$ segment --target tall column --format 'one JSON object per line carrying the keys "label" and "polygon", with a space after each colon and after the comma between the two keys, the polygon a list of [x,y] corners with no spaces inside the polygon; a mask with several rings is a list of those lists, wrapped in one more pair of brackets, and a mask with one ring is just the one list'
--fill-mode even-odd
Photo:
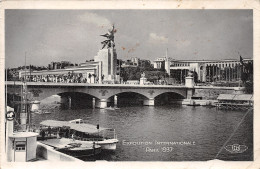
{"label": "tall column", "polygon": [[26,129],[27,119],[27,112],[26,114],[23,110],[20,114],[20,122],[22,130],[23,131],[27,130]]}
{"label": "tall column", "polygon": [[213,65],[212,69],[213,69],[212,71],[213,73],[212,77],[214,78],[212,79],[214,83],[215,81],[215,65]]}
{"label": "tall column", "polygon": [[180,78],[181,81],[181,85],[182,83],[182,68],[181,71],[181,80]]}
{"label": "tall column", "polygon": [[238,69],[238,64],[236,64],[236,80],[237,82],[239,78],[238,75],[239,70]]}
{"label": "tall column", "polygon": [[207,65],[203,65],[203,69],[202,73],[203,71],[202,81],[205,82],[206,82],[207,69]]}
{"label": "tall column", "polygon": [[229,74],[229,82],[230,80],[231,75],[230,70],[230,64],[228,68]]}
{"label": "tall column", "polygon": [[233,81],[235,77],[234,75],[235,71],[234,73],[234,67],[231,67],[232,75],[231,80],[232,78],[232,82]]}
{"label": "tall column", "polygon": [[226,81],[229,81],[227,80],[228,78],[227,72],[228,72],[227,67],[226,66],[225,71],[226,77]]}
{"label": "tall column", "polygon": [[111,59],[110,57],[111,61],[111,68],[110,66],[111,70],[111,80],[114,80],[114,52],[113,48],[110,49]]}
{"label": "tall column", "polygon": [[218,78],[219,76],[218,81],[222,80],[221,79],[221,66],[219,66],[218,71]]}
{"label": "tall column", "polygon": [[102,63],[100,60],[98,68],[98,72],[99,84],[103,83],[102,82]]}
{"label": "tall column", "polygon": [[211,66],[209,66],[209,82],[211,82]]}
{"label": "tall column", "polygon": [[216,74],[215,72],[216,76],[216,81],[218,81],[218,64],[216,64]]}
{"label": "tall column", "polygon": [[154,98],[148,98],[150,99],[145,99],[143,103],[143,105],[148,106],[154,106]]}

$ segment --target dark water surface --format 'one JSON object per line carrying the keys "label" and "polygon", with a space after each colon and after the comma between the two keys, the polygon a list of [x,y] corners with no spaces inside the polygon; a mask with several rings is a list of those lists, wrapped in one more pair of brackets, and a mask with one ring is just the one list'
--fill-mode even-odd
{"label": "dark water surface", "polygon": [[[248,161],[253,160],[253,112],[241,111],[237,111],[217,110],[216,108],[200,107],[202,106],[195,107],[175,105],[163,106],[147,107],[143,106],[131,107],[123,107],[118,110],[89,109],[73,110],[56,110],[51,114],[40,115],[36,114],[32,114],[32,122],[38,125],[41,121],[49,119],[62,120],[71,120],[79,118],[83,119],[94,125],[99,124],[103,127],[115,128],[119,142],[117,146],[117,150],[113,152],[103,152],[96,157],[83,159],[87,161],[92,160],[125,161],[198,161],[213,160],[219,151],[218,159],[225,160],[231,160]],[[249,148],[243,153],[231,153],[223,149],[220,151],[222,147],[243,119],[243,121],[226,145],[238,144],[245,145]],[[158,142],[165,142],[164,144],[175,141],[175,145],[170,145],[156,144]],[[243,118],[246,113],[247,115]]]}

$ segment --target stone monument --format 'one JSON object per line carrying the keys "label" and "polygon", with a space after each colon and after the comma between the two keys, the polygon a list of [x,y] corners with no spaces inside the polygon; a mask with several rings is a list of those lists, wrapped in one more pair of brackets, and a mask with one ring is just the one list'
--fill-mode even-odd
{"label": "stone monument", "polygon": [[110,81],[114,82],[116,77],[117,63],[117,55],[115,47],[114,38],[114,34],[116,31],[113,24],[113,28],[110,30],[107,31],[109,32],[105,34],[100,36],[106,37],[107,39],[100,43],[103,45],[101,50],[96,54],[98,55],[94,57],[94,61],[96,62],[100,62],[101,60],[102,64],[101,66],[102,68],[102,72],[98,74],[100,74],[100,79],[103,79],[103,81]]}
{"label": "stone monument", "polygon": [[194,79],[193,74],[190,70],[188,73],[188,75],[189,76],[185,77],[185,85],[186,87],[190,87],[190,88],[194,87]]}
{"label": "stone monument", "polygon": [[147,81],[147,78],[145,78],[145,73],[144,71],[141,75],[140,81],[140,85],[144,85]]}

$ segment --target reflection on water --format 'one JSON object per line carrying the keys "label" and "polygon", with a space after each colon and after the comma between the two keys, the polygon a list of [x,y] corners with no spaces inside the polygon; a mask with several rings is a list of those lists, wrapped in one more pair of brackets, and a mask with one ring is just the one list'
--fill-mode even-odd
{"label": "reflection on water", "polygon": [[[123,107],[118,110],[90,109],[72,110],[57,110],[53,113],[48,115],[44,115],[33,114],[32,121],[37,124],[44,120],[50,119],[61,120],[71,120],[79,118],[83,119],[94,125],[99,124],[103,127],[115,128],[119,141],[116,152],[103,152],[98,156],[83,160],[98,160],[121,161],[201,161],[214,159],[216,155],[227,140],[243,117],[246,112],[238,111],[234,111],[216,110],[215,108],[183,106],[179,105],[172,105],[170,106],[163,106],[147,107],[143,106],[129,107]],[[230,145],[235,144],[246,145],[248,150],[240,154],[231,154],[224,149],[217,158],[225,160],[253,160],[253,113],[251,112],[246,117],[234,135],[228,143]]]}

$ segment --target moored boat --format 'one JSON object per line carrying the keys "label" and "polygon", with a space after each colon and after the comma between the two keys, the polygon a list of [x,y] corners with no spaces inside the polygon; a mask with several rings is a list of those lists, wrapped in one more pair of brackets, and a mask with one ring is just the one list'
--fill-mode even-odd
{"label": "moored boat", "polygon": [[76,157],[90,156],[99,154],[101,151],[101,146],[91,142],[87,142],[83,141],[75,140],[67,138],[62,138],[58,139],[50,139],[42,141],[40,142],[55,148],[54,149],[63,153]]}
{"label": "moored boat", "polygon": [[199,106],[201,105],[197,103],[193,100],[190,100],[190,103],[186,105],[189,106],[195,106],[193,107],[198,106]]}
{"label": "moored boat", "polygon": [[76,120],[66,121],[46,120],[40,123],[43,125],[53,127],[65,127],[69,128],[70,133],[69,136],[70,137],[76,140],[88,143],[94,143],[101,146],[102,149],[111,150],[115,150],[116,148],[116,144],[118,143],[118,139],[116,138],[115,129],[99,127],[99,125],[94,125],[86,123],[81,119],[74,119]]}

